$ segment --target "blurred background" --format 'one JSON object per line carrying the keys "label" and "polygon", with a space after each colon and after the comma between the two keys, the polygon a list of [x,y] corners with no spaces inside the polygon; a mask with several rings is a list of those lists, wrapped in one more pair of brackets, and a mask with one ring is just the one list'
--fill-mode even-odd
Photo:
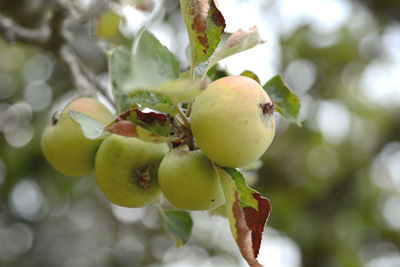
{"label": "blurred background", "polygon": [[[237,75],[248,69],[259,75],[262,84],[278,73],[282,73],[286,81],[301,99],[302,128],[278,118],[276,138],[262,159],[264,164],[257,172],[246,173],[250,185],[272,201],[272,212],[266,227],[259,258],[267,267],[338,267],[343,266],[400,267],[400,1],[392,0],[234,0],[219,0],[219,5],[226,21],[228,31],[257,26],[266,43],[222,61],[217,70],[219,75]],[[129,209],[110,205],[97,188],[94,176],[75,178],[63,176],[50,167],[40,151],[40,137],[52,113],[79,95],[97,96],[110,107],[110,85],[107,70],[107,51],[118,45],[130,45],[139,27],[146,26],[181,59],[182,71],[190,65],[185,53],[188,39],[179,8],[179,0],[122,0],[118,1],[92,0],[59,1],[51,0],[0,0],[0,267],[57,266],[66,267],[107,266],[246,266],[234,242],[226,219],[203,212],[192,212],[194,223],[193,234],[188,244],[179,249],[174,248],[174,240],[163,231],[162,220],[153,206],[136,209]]]}

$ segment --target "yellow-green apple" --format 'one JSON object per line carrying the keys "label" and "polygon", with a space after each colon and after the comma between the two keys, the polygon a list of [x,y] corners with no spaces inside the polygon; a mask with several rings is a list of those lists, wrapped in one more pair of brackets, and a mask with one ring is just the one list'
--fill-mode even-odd
{"label": "yellow-green apple", "polygon": [[59,172],[71,176],[80,176],[90,174],[94,169],[95,154],[102,140],[92,140],[88,139],[84,136],[80,125],[71,119],[68,113],[72,110],[78,111],[88,115],[100,122],[106,124],[113,120],[114,118],[110,111],[100,102],[96,99],[92,98],[78,98],[69,103],[59,115],[57,119],[54,115],[50,124],[45,130],[42,136],[41,145],[43,153],[48,162]]}
{"label": "yellow-green apple", "polygon": [[105,196],[114,204],[127,207],[140,207],[151,203],[159,198],[161,193],[157,178],[158,168],[162,159],[167,153],[169,149],[166,143],[158,144],[143,141],[135,137],[128,137],[112,134],[103,141],[96,155],[95,170],[97,181]]}
{"label": "yellow-green apple", "polygon": [[158,176],[160,186],[162,191],[171,204],[180,209],[193,210],[206,210],[218,207],[224,203],[224,195],[219,180],[210,160],[199,150],[189,151],[186,147],[182,146],[172,150],[165,156],[160,165]]}
{"label": "yellow-green apple", "polygon": [[209,84],[206,90],[196,98],[192,108],[191,119],[191,125],[193,134],[198,146],[208,158],[222,166],[235,168],[246,165],[258,159],[266,150],[272,141],[275,133],[275,124],[273,112],[273,103],[267,94],[257,82],[247,77],[241,76],[229,76],[217,80]]}

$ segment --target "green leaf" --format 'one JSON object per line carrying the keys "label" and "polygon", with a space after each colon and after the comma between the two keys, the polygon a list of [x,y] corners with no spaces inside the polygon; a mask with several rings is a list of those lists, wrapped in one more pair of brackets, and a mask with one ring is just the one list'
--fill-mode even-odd
{"label": "green leaf", "polygon": [[222,168],[224,171],[230,175],[232,179],[235,183],[237,190],[239,193],[239,195],[241,207],[252,207],[257,210],[258,210],[258,203],[256,199],[254,198],[252,194],[257,192],[256,191],[248,187],[246,183],[245,179],[241,173],[238,170],[230,168]]}
{"label": "green leaf", "polygon": [[215,65],[209,69],[206,74],[207,77],[211,79],[211,81],[214,81],[224,77],[229,76],[229,75],[226,71],[226,70],[218,68],[218,65]]}
{"label": "green leaf", "polygon": [[180,0],[182,13],[189,37],[191,60],[191,64],[192,68],[207,60],[214,52],[220,41],[225,27],[225,21],[214,0]]}
{"label": "green leaf", "polygon": [[183,79],[179,80],[174,80],[165,82],[155,87],[149,89],[149,91],[159,93],[168,96],[174,103],[189,102],[191,101],[205,90],[208,84],[208,80],[202,80],[200,79],[192,81],[188,79]]}
{"label": "green leaf", "polygon": [[209,60],[208,62],[207,62],[196,71],[202,74],[207,73],[208,70],[218,62],[223,59],[234,54],[244,51],[264,42],[261,39],[257,28],[254,26],[247,31],[241,29],[237,31],[232,34],[228,33],[225,33],[222,38],[220,43],[215,52]]}
{"label": "green leaf", "polygon": [[263,230],[271,209],[270,202],[265,198],[264,198],[257,192],[246,185],[243,175],[235,169],[221,168],[216,167],[217,174],[220,179],[224,193],[225,199],[226,210],[229,221],[232,234],[244,259],[247,261],[250,266],[261,267],[261,265],[257,260],[258,253],[260,248]]}
{"label": "green leaf", "polygon": [[173,105],[183,102],[189,102],[191,101],[205,90],[205,89],[208,84],[208,79],[200,80],[200,79],[192,81],[188,79],[181,79],[179,80],[173,80],[167,81],[157,86],[151,87],[146,88],[148,89],[140,89],[132,91],[130,95],[131,98],[134,103],[140,105],[143,109],[143,107],[147,107],[163,112],[169,113],[173,115],[177,113],[177,111]]}
{"label": "green leaf", "polygon": [[112,87],[114,98],[116,102],[117,108],[117,112],[120,113],[124,111],[130,107],[132,103],[127,94],[122,91],[123,86],[130,74],[130,63],[131,65],[130,56],[130,52],[128,48],[123,46],[120,46],[115,49],[111,56],[109,60],[109,70]]}
{"label": "green leaf", "polygon": [[250,78],[254,80],[258,83],[260,83],[260,81],[258,77],[254,72],[247,70],[243,71],[240,75],[240,76],[244,76]]}
{"label": "green leaf", "polygon": [[86,114],[76,111],[72,110],[68,113],[72,120],[73,120],[80,125],[83,133],[86,138],[94,140],[95,139],[100,139],[104,137],[109,134],[108,132],[104,130],[105,126],[107,126],[103,124],[91,117]]}
{"label": "green leaf", "polygon": [[233,209],[234,204],[238,202],[240,206],[240,201],[235,184],[229,175],[223,170],[219,168],[217,168],[217,173],[221,183],[223,190],[225,199],[226,211],[230,224],[231,231],[234,238],[236,241],[238,238],[238,232],[235,225],[235,221],[236,221]]}
{"label": "green leaf", "polygon": [[276,76],[269,80],[263,87],[274,103],[277,111],[288,121],[296,123],[301,126],[299,119],[299,113],[301,104],[299,99],[295,93],[286,85],[280,75],[276,75]]}
{"label": "green leaf", "polygon": [[130,97],[133,103],[139,104],[142,108],[146,107],[163,112],[169,113],[171,114],[175,114],[178,112],[173,108],[173,103],[169,97],[161,93],[152,92],[147,90],[134,90],[130,95]]}
{"label": "green leaf", "polygon": [[127,119],[131,121],[136,125],[141,127],[149,131],[154,134],[161,136],[168,137],[171,135],[172,126],[170,121],[165,114],[152,112],[148,112],[144,113],[138,109],[134,109],[128,116]]}
{"label": "green leaf", "polygon": [[[167,136],[161,136],[143,128],[135,124],[132,120],[139,120],[139,116],[130,115],[133,113],[140,112],[139,110],[131,109],[119,115],[119,116],[113,123],[108,125],[105,130],[111,133],[120,135],[128,137],[136,137],[146,142],[161,143],[171,142],[179,140],[182,138],[174,134]],[[145,116],[149,117],[144,117],[144,121],[141,119],[141,123],[146,124],[151,123],[146,127],[151,129],[152,125],[151,119],[163,121],[165,119],[166,121],[166,115],[157,113],[142,113],[141,117]],[[152,131],[158,131],[156,127],[156,129]]]}
{"label": "green leaf", "polygon": [[215,0],[209,0],[209,8],[206,21],[207,28],[206,33],[207,31],[207,35],[209,47],[208,46],[207,52],[206,59],[201,62],[203,62],[207,60],[215,51],[215,50],[220,42],[223,33],[226,26],[224,18],[222,14],[219,10]]}
{"label": "green leaf", "polygon": [[189,69],[185,71],[180,74],[179,79],[190,79],[190,69]]}
{"label": "green leaf", "polygon": [[169,210],[164,212],[165,216],[165,222],[164,226],[166,231],[174,236],[176,240],[176,246],[179,247],[187,243],[190,237],[193,224],[192,218],[189,213],[185,211],[175,210]]}
{"label": "green leaf", "polygon": [[144,89],[153,86],[158,85],[167,80],[173,80],[179,78],[179,62],[175,56],[164,46],[147,30],[143,30],[136,40],[133,46],[133,55],[131,59],[131,71],[128,79],[123,86],[124,93],[128,94],[137,89]]}

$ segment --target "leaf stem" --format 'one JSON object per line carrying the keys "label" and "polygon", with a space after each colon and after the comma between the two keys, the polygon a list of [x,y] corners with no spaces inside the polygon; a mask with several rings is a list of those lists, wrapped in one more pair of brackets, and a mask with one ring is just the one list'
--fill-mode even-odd
{"label": "leaf stem", "polygon": [[180,106],[179,105],[179,104],[174,103],[174,105],[176,108],[184,124],[187,128],[190,128],[190,124],[188,119],[184,113],[183,112]]}
{"label": "leaf stem", "polygon": [[193,76],[195,76],[194,73],[193,61],[190,68],[190,80],[193,81],[195,77]]}
{"label": "leaf stem", "polygon": [[159,200],[155,202],[155,205],[157,209],[165,221],[169,220],[168,219],[167,214],[166,216],[165,212],[161,206],[160,201],[161,200]]}
{"label": "leaf stem", "polygon": [[193,103],[193,101],[192,101],[190,102],[189,102],[187,107],[186,114],[187,117],[190,117],[192,109]]}
{"label": "leaf stem", "polygon": [[195,144],[191,130],[191,126],[189,121],[187,117],[182,110],[179,105],[175,105],[179,114],[182,119],[184,123],[183,127],[184,129],[184,133],[186,133],[186,139],[185,137],[186,143],[191,151],[195,150],[196,148]]}

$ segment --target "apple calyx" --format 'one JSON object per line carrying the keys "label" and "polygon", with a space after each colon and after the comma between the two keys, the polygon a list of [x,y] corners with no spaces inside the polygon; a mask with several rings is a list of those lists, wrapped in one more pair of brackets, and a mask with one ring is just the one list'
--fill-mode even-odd
{"label": "apple calyx", "polygon": [[271,101],[272,102],[268,102],[260,104],[260,106],[263,112],[263,115],[270,115],[274,114],[275,110],[275,104]]}
{"label": "apple calyx", "polygon": [[56,110],[58,111],[54,112],[50,119],[51,123],[52,126],[56,125],[60,117],[62,111],[60,110]]}
{"label": "apple calyx", "polygon": [[144,169],[146,170],[142,170],[136,169],[135,171],[137,178],[137,184],[142,188],[146,190],[148,190],[150,186],[151,175],[150,172],[149,168]]}

